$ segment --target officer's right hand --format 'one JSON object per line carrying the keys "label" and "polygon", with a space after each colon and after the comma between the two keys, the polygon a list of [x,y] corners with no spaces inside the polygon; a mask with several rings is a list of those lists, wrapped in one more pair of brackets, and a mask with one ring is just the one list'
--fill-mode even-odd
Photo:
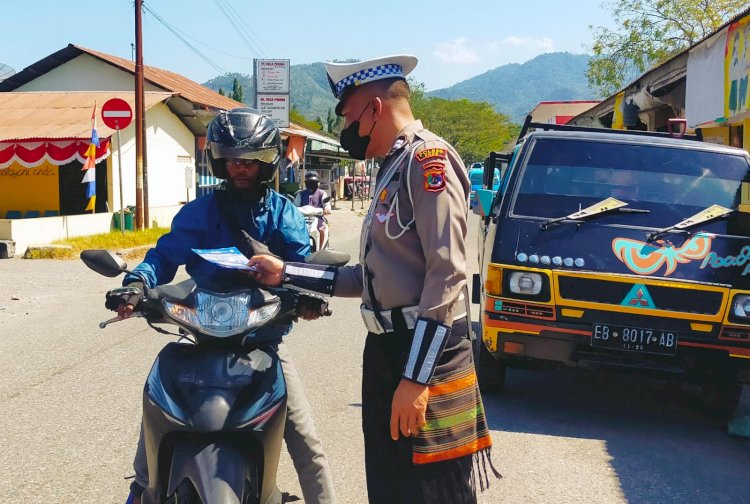
{"label": "officer's right hand", "polygon": [[126,286],[110,290],[106,295],[105,307],[109,309],[117,312],[119,317],[124,318],[131,316],[138,307],[143,299],[144,285],[142,282],[132,282]]}
{"label": "officer's right hand", "polygon": [[258,282],[264,285],[273,287],[281,285],[284,267],[284,262],[280,259],[276,257],[268,255],[256,255],[249,259],[248,265],[256,271],[250,271],[248,274]]}

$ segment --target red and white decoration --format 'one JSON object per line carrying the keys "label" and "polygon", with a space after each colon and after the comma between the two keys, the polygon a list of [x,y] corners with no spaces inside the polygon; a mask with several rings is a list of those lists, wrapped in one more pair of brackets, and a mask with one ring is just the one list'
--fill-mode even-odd
{"label": "red and white decoration", "polygon": [[[54,165],[64,165],[76,160],[83,164],[86,160],[86,152],[90,144],[90,139],[45,140],[40,140],[0,142],[0,169],[4,169],[15,163],[30,168],[35,167],[46,161]],[[100,147],[96,148],[96,163],[109,156],[110,138],[100,139]]]}

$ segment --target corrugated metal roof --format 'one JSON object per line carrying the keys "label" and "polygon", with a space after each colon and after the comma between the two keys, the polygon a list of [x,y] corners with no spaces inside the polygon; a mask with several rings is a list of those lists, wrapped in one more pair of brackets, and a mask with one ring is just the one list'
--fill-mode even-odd
{"label": "corrugated metal roof", "polygon": [[[91,116],[95,102],[97,106],[97,133],[100,138],[110,137],[114,131],[102,123],[101,116],[101,107],[109,98],[120,98],[129,103],[134,109],[134,93],[130,92],[12,92],[0,93],[0,141],[39,139],[55,139],[72,138],[91,139]],[[145,92],[144,103],[146,110],[170,98],[174,94],[167,92]]]}

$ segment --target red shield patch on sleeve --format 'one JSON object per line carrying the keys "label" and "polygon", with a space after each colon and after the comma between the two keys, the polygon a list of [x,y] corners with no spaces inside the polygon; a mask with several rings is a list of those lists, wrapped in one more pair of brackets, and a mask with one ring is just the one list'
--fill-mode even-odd
{"label": "red shield patch on sleeve", "polygon": [[438,162],[434,163],[430,163],[424,166],[424,170],[423,175],[425,180],[424,185],[424,190],[430,192],[440,192],[444,190],[447,185],[445,167],[443,163]]}

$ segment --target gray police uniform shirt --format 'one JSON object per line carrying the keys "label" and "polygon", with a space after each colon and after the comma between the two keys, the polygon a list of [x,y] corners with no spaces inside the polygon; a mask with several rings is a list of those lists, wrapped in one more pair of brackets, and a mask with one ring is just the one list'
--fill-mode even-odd
{"label": "gray police uniform shirt", "polygon": [[[361,297],[366,308],[386,310],[398,307],[418,306],[418,316],[451,327],[455,313],[464,313],[463,305],[457,308],[460,291],[466,284],[466,251],[467,213],[470,184],[462,159],[449,144],[423,127],[421,121],[414,121],[400,132],[380,171],[372,203],[362,229],[359,264],[339,268],[334,291],[336,296]],[[369,270],[376,304],[371,298],[363,265]]]}

